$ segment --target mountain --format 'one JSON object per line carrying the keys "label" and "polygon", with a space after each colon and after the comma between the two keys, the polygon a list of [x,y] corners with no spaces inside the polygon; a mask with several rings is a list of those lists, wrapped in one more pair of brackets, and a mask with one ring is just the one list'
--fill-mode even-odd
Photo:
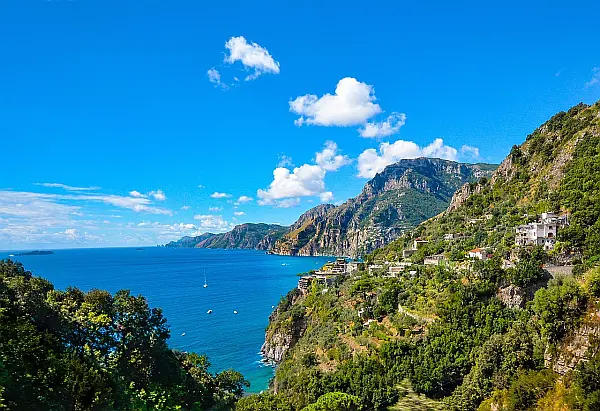
{"label": "mountain", "polygon": [[[242,399],[238,405],[245,410],[262,409],[244,404],[276,403],[279,409],[301,410],[317,398],[338,392],[357,397],[364,410],[402,409],[468,411],[564,410],[569,411],[600,410],[600,217],[600,102],[590,106],[581,104],[554,116],[514,148],[490,178],[463,185],[454,195],[446,211],[427,220],[365,257],[365,265],[350,275],[327,282],[315,276],[305,292],[295,289],[283,298],[270,317],[262,352],[279,363],[270,393]],[[568,225],[560,227],[554,249],[516,244],[516,227],[541,219],[540,214],[550,212],[566,216]],[[486,248],[492,256],[483,260],[468,255],[469,249]],[[422,240],[418,249],[405,259],[402,251],[411,248],[416,237]],[[425,257],[436,254],[435,265],[425,264]]]}
{"label": "mountain", "polygon": [[165,245],[166,247],[177,248],[211,248],[234,249],[249,249],[266,250],[270,249],[279,238],[287,231],[287,227],[275,224],[255,223],[245,223],[234,227],[231,231],[219,234],[207,233],[194,237],[184,237],[177,241],[173,241]]}
{"label": "mountain", "polygon": [[180,239],[176,241],[172,241],[165,245],[165,247],[176,248],[194,248],[198,244],[202,243],[212,237],[216,235],[212,233],[205,233],[199,236],[185,236]]}
{"label": "mountain", "polygon": [[366,254],[394,240],[407,230],[445,210],[455,191],[467,182],[474,182],[484,177],[490,177],[496,166],[487,164],[463,164],[446,160],[430,158],[405,159],[387,167],[366,184],[362,191],[357,197],[350,199],[340,206],[320,205],[302,215],[284,236],[275,243],[272,252],[284,255],[333,255],[354,257]]}

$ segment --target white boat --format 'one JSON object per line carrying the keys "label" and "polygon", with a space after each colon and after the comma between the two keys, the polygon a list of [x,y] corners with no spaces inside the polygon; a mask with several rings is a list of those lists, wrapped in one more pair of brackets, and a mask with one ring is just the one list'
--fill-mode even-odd
{"label": "white boat", "polygon": [[235,309],[233,312],[234,314],[238,314],[238,313]]}
{"label": "white boat", "polygon": [[14,254],[10,254],[9,257],[14,257]]}
{"label": "white boat", "polygon": [[208,286],[206,279],[206,275],[204,275],[204,281],[205,279],[203,287],[205,288],[209,287]]}
{"label": "white boat", "polygon": [[184,331],[181,335],[181,336],[185,336],[186,334]]}
{"label": "white boat", "polygon": [[207,314],[212,314],[213,310],[211,309],[210,308],[207,312]]}

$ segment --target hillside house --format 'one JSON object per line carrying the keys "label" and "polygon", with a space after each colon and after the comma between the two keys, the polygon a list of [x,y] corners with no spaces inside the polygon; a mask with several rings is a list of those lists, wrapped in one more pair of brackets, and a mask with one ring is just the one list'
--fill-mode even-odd
{"label": "hillside house", "polygon": [[448,234],[444,234],[444,240],[449,241],[460,239],[463,237],[462,233],[446,233]]}
{"label": "hillside house", "polygon": [[552,250],[554,247],[559,229],[568,225],[568,219],[566,215],[559,216],[555,213],[542,213],[541,218],[536,222],[518,226],[516,229],[515,244],[518,246],[538,245],[543,246],[545,250]]}
{"label": "hillside house", "polygon": [[487,249],[483,248],[476,248],[469,251],[468,252],[468,257],[470,258],[482,260],[486,260],[490,258],[492,256],[491,255]]}
{"label": "hillside house", "polygon": [[360,262],[348,262],[346,265],[346,274],[350,274],[353,272],[358,270]]}
{"label": "hillside house", "polygon": [[422,239],[423,238],[418,238],[413,241],[413,249],[416,250],[417,250],[422,246],[428,243],[428,240]]}
{"label": "hillside house", "polygon": [[304,276],[299,279],[297,288],[304,294],[307,293],[314,278],[312,275],[308,275],[310,276]]}
{"label": "hillside house", "polygon": [[447,260],[443,254],[439,254],[437,255],[431,255],[424,258],[424,265],[439,265]]}
{"label": "hillside house", "polygon": [[297,288],[305,295],[308,291],[313,281],[315,281],[319,284],[326,286],[331,286],[335,280],[339,276],[335,275],[323,274],[315,273],[315,274],[304,276],[299,279]]}

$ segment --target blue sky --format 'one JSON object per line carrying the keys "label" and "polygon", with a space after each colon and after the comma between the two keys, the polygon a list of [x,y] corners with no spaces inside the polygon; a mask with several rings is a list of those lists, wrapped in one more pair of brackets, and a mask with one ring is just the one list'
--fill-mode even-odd
{"label": "blue sky", "polygon": [[548,2],[436,2],[362,1],[244,2],[65,0],[4,0],[0,2],[0,140],[3,155],[0,164],[0,249],[152,245],[203,231],[220,232],[242,222],[292,223],[301,212],[324,201],[336,203],[358,194],[367,179],[391,162],[420,155],[439,156],[460,161],[500,162],[511,148],[550,116],[580,102],[592,103],[600,99],[600,50],[597,31],[600,6],[597,1]]}

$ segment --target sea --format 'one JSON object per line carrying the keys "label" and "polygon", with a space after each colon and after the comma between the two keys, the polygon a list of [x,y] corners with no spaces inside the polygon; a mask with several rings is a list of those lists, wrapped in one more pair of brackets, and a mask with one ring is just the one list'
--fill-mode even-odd
{"label": "sea", "polygon": [[[229,369],[239,370],[251,384],[247,392],[254,393],[267,389],[269,381],[274,376],[274,368],[261,361],[260,350],[270,314],[281,298],[297,285],[298,274],[318,268],[332,258],[320,257],[296,257],[269,255],[262,251],[249,250],[179,249],[159,247],[139,248],[61,249],[50,255],[15,256],[10,258],[21,262],[27,270],[52,282],[57,289],[74,286],[86,291],[94,288],[107,290],[113,293],[121,289],[129,289],[135,295],[145,295],[151,307],[161,307],[171,330],[169,345],[174,349],[207,354],[213,372]],[[0,252],[0,258],[6,258],[14,252]]]}

